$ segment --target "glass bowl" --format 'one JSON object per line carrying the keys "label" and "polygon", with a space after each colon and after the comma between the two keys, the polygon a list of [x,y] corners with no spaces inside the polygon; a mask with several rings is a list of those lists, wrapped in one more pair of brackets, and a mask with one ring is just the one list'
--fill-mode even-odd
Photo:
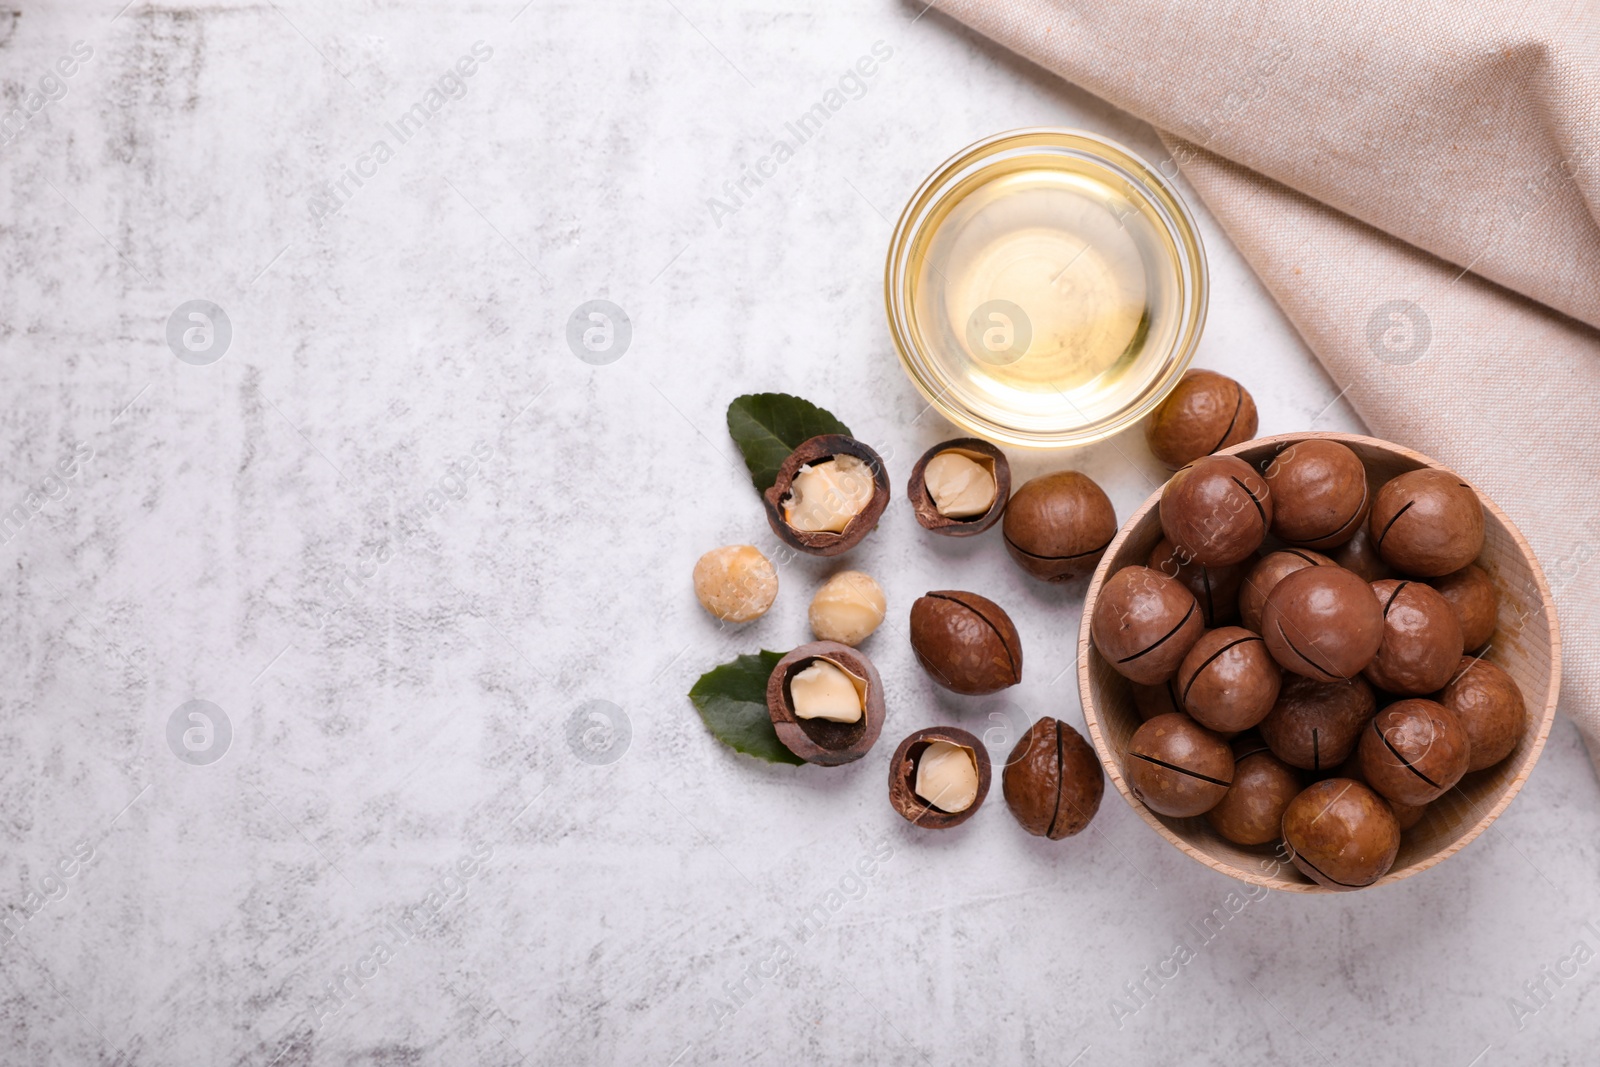
{"label": "glass bowl", "polygon": [[1047,448],[1087,444],[1114,434],[1139,420],[1159,403],[1189,365],[1204,324],[1209,283],[1203,246],[1187,205],[1157,169],[1114,141],[1082,131],[1034,127],[999,134],[966,148],[938,168],[916,191],[898,221],[889,248],[885,282],[888,321],[903,367],[931,406],[968,432],[1008,445]]}

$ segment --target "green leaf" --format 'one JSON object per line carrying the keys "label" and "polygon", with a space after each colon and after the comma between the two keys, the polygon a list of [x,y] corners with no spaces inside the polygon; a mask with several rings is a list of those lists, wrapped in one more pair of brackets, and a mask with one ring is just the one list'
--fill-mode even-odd
{"label": "green leaf", "polygon": [[852,437],[850,429],[829,412],[801,398],[781,393],[760,393],[739,396],[729,404],[727,422],[730,434],[742,453],[757,490],[763,492],[775,483],[781,463],[804,441],[821,434],[841,434]]}
{"label": "green leaf", "polygon": [[805,761],[794,754],[780,742],[772,725],[766,703],[766,686],[769,677],[783,655],[779,653],[763,650],[755,655],[743,655],[702,675],[688,694],[707,726],[717,738],[736,750],[770,762],[802,765]]}

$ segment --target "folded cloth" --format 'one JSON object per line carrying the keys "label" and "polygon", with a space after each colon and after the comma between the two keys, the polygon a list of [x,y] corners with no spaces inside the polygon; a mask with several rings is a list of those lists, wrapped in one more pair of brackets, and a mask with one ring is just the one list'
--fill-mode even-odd
{"label": "folded cloth", "polygon": [[1579,0],[1560,11],[1503,0],[1435,0],[1401,5],[1345,0],[1248,5],[1142,0],[946,0],[938,8],[1001,44],[1155,125],[1171,156],[1159,163],[1169,176],[1182,171],[1374,434],[1429,454],[1456,469],[1494,499],[1529,538],[1555,597],[1564,646],[1561,709],[1573,717],[1600,768],[1600,331],[1600,4]]}

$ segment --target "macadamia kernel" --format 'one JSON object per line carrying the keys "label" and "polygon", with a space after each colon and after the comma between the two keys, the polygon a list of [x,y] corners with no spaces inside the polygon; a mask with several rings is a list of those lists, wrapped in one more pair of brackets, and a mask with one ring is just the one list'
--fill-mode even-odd
{"label": "macadamia kernel", "polygon": [[872,472],[866,463],[854,456],[841,454],[815,464],[802,467],[791,482],[790,494],[782,503],[785,522],[793,529],[805,532],[842,532],[853,518],[867,507],[874,495],[875,484]]}
{"label": "macadamia kernel", "polygon": [[778,591],[778,575],[771,562],[755,547],[748,545],[731,545],[710,550],[698,560],[692,573],[696,596],[707,612],[722,620],[737,623],[747,622],[763,616],[773,603]]}
{"label": "macadamia kernel", "polygon": [[944,741],[934,741],[927,746],[917,763],[914,791],[925,801],[945,812],[956,813],[966,810],[977,798],[979,779],[975,756],[970,749]]}
{"label": "macadamia kernel", "polygon": [[801,719],[821,719],[834,722],[851,723],[861,720],[865,701],[866,681],[854,676],[831,660],[819,658],[793,676],[789,683],[795,717]]}
{"label": "macadamia kernel", "polygon": [[938,513],[948,518],[969,518],[985,514],[993,504],[996,493],[995,479],[990,470],[967,453],[955,449],[937,454],[924,468],[924,481]]}
{"label": "macadamia kernel", "polygon": [[809,622],[817,640],[829,640],[855,646],[872,634],[885,618],[886,600],[881,587],[871,576],[859,571],[843,571],[830,578],[813,597],[809,611]]}

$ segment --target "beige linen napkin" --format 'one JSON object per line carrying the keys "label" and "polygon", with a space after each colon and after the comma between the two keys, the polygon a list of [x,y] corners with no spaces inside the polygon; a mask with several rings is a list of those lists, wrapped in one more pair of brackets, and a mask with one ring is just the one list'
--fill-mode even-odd
{"label": "beige linen napkin", "polygon": [[1496,500],[1531,541],[1555,596],[1563,637],[1562,709],[1574,719],[1600,765],[1600,332],[1600,1],[1579,0],[1558,12],[1519,0],[1439,0],[1414,4],[1321,0],[1260,4],[1142,0],[948,0],[938,8],[1060,75],[1156,125],[1171,155],[1162,170],[1181,169],[1375,435],[1418,449],[1456,468]]}

